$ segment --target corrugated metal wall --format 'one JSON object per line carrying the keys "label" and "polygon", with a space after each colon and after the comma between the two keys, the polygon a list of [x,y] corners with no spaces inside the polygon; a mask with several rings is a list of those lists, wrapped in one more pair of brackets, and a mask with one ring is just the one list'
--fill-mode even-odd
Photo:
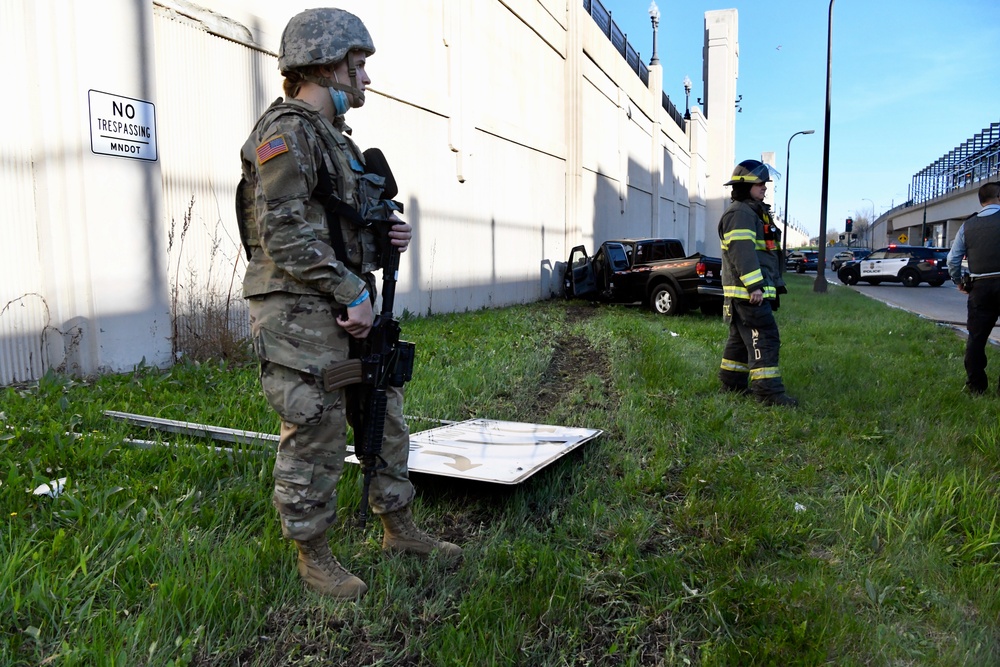
{"label": "corrugated metal wall", "polygon": [[32,128],[29,104],[14,103],[29,87],[30,69],[22,65],[29,60],[26,39],[30,36],[25,29],[24,3],[20,0],[0,0],[0,59],[10,65],[5,76],[5,87],[11,97],[0,108],[0,126],[6,129],[2,162],[0,166],[0,237],[3,243],[5,261],[0,262],[0,386],[35,379],[41,376],[48,365],[45,340],[50,322],[38,249],[39,239],[36,221],[32,164],[32,131],[13,131],[17,128]]}
{"label": "corrugated metal wall", "polygon": [[158,111],[165,212],[168,232],[168,274],[174,320],[175,350],[188,351],[209,347],[226,329],[237,339],[249,337],[248,316],[240,288],[246,264],[234,220],[234,196],[239,177],[239,149],[259,115],[271,101],[267,94],[281,88],[274,55],[207,33],[194,23],[157,7],[154,20]]}

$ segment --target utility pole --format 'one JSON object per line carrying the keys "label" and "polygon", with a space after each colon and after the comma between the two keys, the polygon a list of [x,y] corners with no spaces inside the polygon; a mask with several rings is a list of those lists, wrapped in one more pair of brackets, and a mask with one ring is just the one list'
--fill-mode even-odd
{"label": "utility pole", "polygon": [[827,209],[829,186],[829,156],[831,109],[831,88],[832,30],[832,13],[835,0],[830,0],[829,6],[828,29],[826,102],[824,135],[824,148],[822,180],[820,222],[817,275],[814,284],[814,291],[820,293],[827,293],[827,281],[825,273],[825,255],[827,224]]}

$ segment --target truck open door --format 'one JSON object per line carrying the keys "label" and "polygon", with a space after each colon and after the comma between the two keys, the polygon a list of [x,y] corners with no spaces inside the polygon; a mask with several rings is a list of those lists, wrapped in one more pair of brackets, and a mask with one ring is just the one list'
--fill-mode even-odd
{"label": "truck open door", "polygon": [[597,282],[594,268],[584,246],[580,245],[573,248],[568,262],[564,279],[564,294],[565,298],[582,297],[593,294],[597,291]]}

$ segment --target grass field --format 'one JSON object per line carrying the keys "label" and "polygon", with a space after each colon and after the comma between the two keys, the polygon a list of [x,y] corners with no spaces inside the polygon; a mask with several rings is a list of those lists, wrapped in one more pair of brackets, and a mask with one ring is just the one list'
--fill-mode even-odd
{"label": "grass field", "polygon": [[[283,540],[270,502],[270,456],[244,449],[228,455],[201,438],[144,431],[103,417],[106,409],[275,434],[278,425],[260,393],[255,367],[192,363],[82,381],[51,374],[33,386],[0,389],[0,491],[5,525],[0,540],[0,665],[469,665],[1000,665],[1000,398],[964,395],[963,339],[954,332],[833,285],[827,295],[812,294],[810,278],[789,275],[790,289],[777,315],[782,335],[782,368],[788,389],[802,404],[793,411],[718,393],[716,376],[727,327],[717,318],[694,313],[667,319],[638,308],[555,301],[503,309],[405,320],[403,337],[417,344],[417,365],[405,406],[413,431],[474,417],[597,428],[605,433],[514,488],[415,474],[417,522],[466,549],[462,564],[381,554],[377,521],[360,530],[352,521],[359,497],[357,468],[350,467],[340,483],[341,522],[331,533],[334,552],[372,589],[360,603],[337,603],[302,590],[295,568],[295,546]],[[57,498],[31,494],[36,486],[66,476],[66,488]],[[125,439],[159,440],[165,445],[143,449]],[[990,373],[1000,371],[1000,356],[990,348]]]}

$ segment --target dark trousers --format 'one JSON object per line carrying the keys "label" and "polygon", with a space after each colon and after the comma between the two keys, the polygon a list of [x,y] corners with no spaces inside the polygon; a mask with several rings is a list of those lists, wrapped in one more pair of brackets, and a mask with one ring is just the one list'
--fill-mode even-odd
{"label": "dark trousers", "polygon": [[987,358],[985,350],[990,335],[1000,316],[1000,277],[992,277],[973,281],[973,289],[969,292],[967,307],[967,326],[969,334],[967,341],[964,362],[967,375],[967,386],[969,390],[979,394],[985,392],[989,386],[989,380],[985,371],[987,364]]}
{"label": "dark trousers", "polygon": [[748,387],[758,396],[781,394],[785,392],[779,369],[779,356],[780,338],[770,301],[766,299],[760,306],[752,306],[745,300],[727,299],[724,308],[724,316],[730,321],[729,335],[725,345],[719,377],[724,386],[737,389]]}

